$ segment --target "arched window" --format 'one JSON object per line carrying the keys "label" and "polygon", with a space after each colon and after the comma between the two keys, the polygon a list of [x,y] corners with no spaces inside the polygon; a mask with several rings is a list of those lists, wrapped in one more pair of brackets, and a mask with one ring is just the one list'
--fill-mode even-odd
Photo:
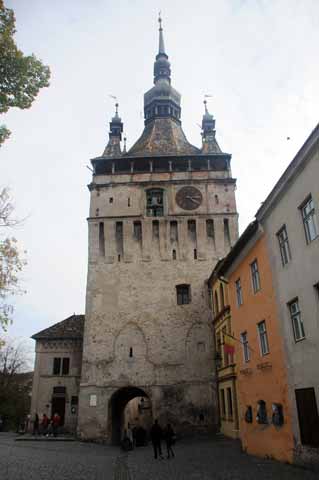
{"label": "arched window", "polygon": [[147,212],[147,216],[159,217],[164,215],[164,201],[163,203],[164,191],[161,189],[151,189],[146,191],[146,196]]}

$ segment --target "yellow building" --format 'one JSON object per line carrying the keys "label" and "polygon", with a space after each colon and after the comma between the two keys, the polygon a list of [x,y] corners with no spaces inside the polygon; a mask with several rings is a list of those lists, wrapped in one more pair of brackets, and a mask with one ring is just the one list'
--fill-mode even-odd
{"label": "yellow building", "polygon": [[228,283],[226,279],[219,275],[219,270],[222,265],[223,261],[220,261],[216,266],[211,275],[208,281],[213,317],[213,324],[215,339],[215,347],[216,349],[215,360],[217,375],[220,421],[220,431],[226,436],[235,438],[239,437],[238,407],[236,385],[236,370],[233,340],[233,334],[231,316],[228,293]]}

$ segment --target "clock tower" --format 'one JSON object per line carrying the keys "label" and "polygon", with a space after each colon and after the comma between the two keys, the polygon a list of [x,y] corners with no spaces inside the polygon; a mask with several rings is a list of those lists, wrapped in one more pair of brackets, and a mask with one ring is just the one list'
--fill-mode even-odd
{"label": "clock tower", "polygon": [[218,417],[212,322],[209,312],[206,280],[219,258],[225,256],[238,237],[238,219],[235,200],[235,184],[230,167],[231,155],[221,151],[215,136],[215,120],[205,107],[202,123],[202,145],[199,149],[188,142],[181,125],[181,95],[171,86],[171,67],[165,50],[162,25],[160,20],[158,53],[154,65],[154,86],[144,94],[144,129],[140,137],[128,151],[121,148],[123,125],[117,108],[110,124],[109,140],[102,155],[92,160],[93,176],[89,187],[91,198],[88,222],[89,236],[89,250],[83,359],[79,406],[78,432],[83,438],[100,439],[117,443],[125,427],[125,408],[132,399],[139,398],[137,423],[147,414],[162,423],[169,421],[179,433],[214,430],[218,422]]}

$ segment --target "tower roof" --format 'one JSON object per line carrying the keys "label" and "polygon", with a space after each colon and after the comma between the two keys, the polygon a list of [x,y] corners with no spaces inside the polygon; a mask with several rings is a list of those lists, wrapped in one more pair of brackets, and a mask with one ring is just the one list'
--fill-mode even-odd
{"label": "tower roof", "polygon": [[145,127],[141,136],[128,152],[127,155],[132,156],[163,155],[180,155],[200,153],[199,149],[189,143],[181,127],[181,94],[171,86],[171,73],[170,64],[165,50],[162,23],[161,17],[159,17],[159,46],[154,65],[154,86],[144,94],[144,118]]}

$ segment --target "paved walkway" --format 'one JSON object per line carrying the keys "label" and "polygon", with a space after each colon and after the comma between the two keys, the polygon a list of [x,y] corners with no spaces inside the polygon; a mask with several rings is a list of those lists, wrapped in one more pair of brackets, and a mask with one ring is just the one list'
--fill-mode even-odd
{"label": "paved walkway", "polygon": [[299,468],[273,461],[265,460],[245,454],[241,452],[239,443],[218,436],[215,440],[202,439],[195,442],[191,441],[178,443],[173,447],[176,455],[174,459],[154,460],[151,447],[147,447],[135,450],[128,454],[127,462],[130,474],[129,480],[239,480],[318,480],[319,474]]}
{"label": "paved walkway", "polygon": [[309,471],[272,461],[252,457],[242,453],[238,443],[221,437],[178,442],[175,448],[176,458],[168,460],[154,460],[151,446],[136,449],[128,453],[122,453],[118,448],[86,443],[74,442],[63,442],[15,441],[15,435],[0,433],[0,480],[197,480],[318,480],[319,475]]}

